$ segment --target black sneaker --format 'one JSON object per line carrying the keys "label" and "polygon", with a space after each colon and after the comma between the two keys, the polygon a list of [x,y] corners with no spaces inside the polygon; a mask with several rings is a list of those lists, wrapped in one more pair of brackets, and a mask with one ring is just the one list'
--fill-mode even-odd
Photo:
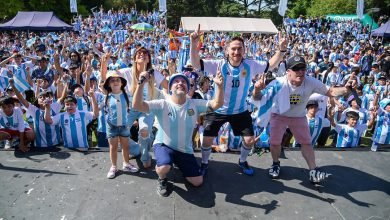
{"label": "black sneaker", "polygon": [[323,181],[327,178],[331,176],[332,174],[321,171],[319,168],[314,168],[316,169],[310,170],[309,174],[309,178],[310,182],[314,183],[316,183],[314,184],[319,183]]}
{"label": "black sneaker", "polygon": [[158,194],[163,197],[167,197],[169,195],[168,188],[168,182],[167,178],[162,179],[158,178],[158,182],[157,191]]}
{"label": "black sneaker", "polygon": [[201,164],[199,171],[199,172],[201,176],[205,176],[207,173],[208,168],[208,164],[202,163]]}
{"label": "black sneaker", "polygon": [[280,171],[280,162],[274,162],[269,170],[269,176],[273,179],[277,179],[279,177]]}

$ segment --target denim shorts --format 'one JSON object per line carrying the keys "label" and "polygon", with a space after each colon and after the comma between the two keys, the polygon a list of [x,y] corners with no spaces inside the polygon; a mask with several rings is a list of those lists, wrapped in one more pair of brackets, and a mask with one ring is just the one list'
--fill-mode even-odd
{"label": "denim shorts", "polygon": [[107,135],[107,139],[112,138],[120,136],[121,137],[130,137],[130,128],[127,126],[118,126],[112,125],[112,124],[107,122],[107,128],[106,126]]}

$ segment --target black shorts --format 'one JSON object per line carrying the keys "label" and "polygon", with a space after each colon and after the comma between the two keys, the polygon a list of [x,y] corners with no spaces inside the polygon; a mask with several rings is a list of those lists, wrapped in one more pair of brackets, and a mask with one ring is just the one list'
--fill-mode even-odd
{"label": "black shorts", "polygon": [[227,122],[231,125],[233,132],[235,136],[254,136],[254,132],[253,128],[252,119],[249,111],[247,111],[237,114],[227,115],[219,114],[214,112],[206,114],[204,124],[204,136],[214,137],[218,136],[218,133],[222,125]]}

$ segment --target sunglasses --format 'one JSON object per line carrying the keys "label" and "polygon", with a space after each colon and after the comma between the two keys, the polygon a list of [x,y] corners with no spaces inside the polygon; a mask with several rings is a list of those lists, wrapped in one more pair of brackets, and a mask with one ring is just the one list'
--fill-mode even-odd
{"label": "sunglasses", "polygon": [[306,71],[306,67],[304,66],[299,66],[291,68],[293,71]]}

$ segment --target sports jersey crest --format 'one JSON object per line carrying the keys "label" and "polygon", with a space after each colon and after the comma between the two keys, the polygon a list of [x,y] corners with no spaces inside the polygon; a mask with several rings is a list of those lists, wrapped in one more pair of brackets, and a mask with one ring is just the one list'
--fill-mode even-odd
{"label": "sports jersey crest", "polygon": [[195,113],[193,109],[188,109],[187,112],[189,116],[193,116]]}

